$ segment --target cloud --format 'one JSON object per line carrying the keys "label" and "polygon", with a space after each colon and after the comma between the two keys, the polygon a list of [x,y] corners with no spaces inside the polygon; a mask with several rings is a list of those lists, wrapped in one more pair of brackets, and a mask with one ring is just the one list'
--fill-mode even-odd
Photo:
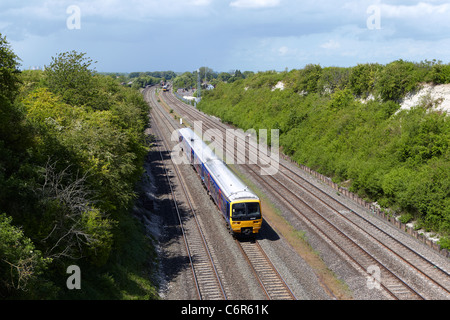
{"label": "cloud", "polygon": [[118,21],[145,21],[148,19],[168,18],[194,16],[204,16],[211,4],[213,0],[173,0],[169,1],[151,0],[131,0],[127,1],[119,0],[98,0],[94,1],[82,0],[78,4],[86,15],[95,17],[96,16],[111,19],[115,19]]}
{"label": "cloud", "polygon": [[447,3],[439,5],[435,5],[428,3],[420,2],[414,5],[396,5],[382,4],[380,5],[383,15],[390,18],[409,18],[409,19],[422,17],[426,17],[432,15],[436,18],[436,15],[447,15],[447,19],[450,12],[450,4]]}
{"label": "cloud", "polygon": [[324,43],[319,47],[326,49],[337,49],[341,47],[340,43],[334,40],[330,40],[325,43]]}
{"label": "cloud", "polygon": [[280,0],[237,0],[230,3],[231,8],[232,7],[243,8],[264,8],[275,7],[280,5]]}
{"label": "cloud", "polygon": [[289,48],[287,46],[283,46],[279,48],[278,51],[281,56],[282,56],[286,55],[289,51]]}

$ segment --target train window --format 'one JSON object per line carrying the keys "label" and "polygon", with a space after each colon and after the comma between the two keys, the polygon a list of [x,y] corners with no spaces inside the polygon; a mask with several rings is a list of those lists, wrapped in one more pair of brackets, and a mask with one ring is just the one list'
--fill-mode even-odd
{"label": "train window", "polygon": [[233,204],[232,209],[232,215],[233,219],[239,218],[245,216],[245,204],[243,203],[236,203],[238,204]]}
{"label": "train window", "polygon": [[235,220],[251,220],[260,219],[261,217],[260,208],[259,203],[255,202],[249,202],[247,203],[237,203],[232,205],[232,219]]}
{"label": "train window", "polygon": [[247,215],[253,216],[258,215],[260,215],[260,208],[259,203],[254,203],[255,202],[251,203],[246,203],[247,209]]}

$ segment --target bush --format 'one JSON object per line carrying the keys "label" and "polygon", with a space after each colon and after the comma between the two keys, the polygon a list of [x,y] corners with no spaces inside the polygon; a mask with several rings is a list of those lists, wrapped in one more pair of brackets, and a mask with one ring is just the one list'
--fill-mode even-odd
{"label": "bush", "polygon": [[349,86],[352,91],[356,96],[366,98],[372,93],[374,93],[375,87],[376,82],[380,71],[384,68],[378,64],[359,64],[352,68],[350,73],[349,80]]}
{"label": "bush", "polygon": [[440,63],[438,63],[433,65],[432,69],[428,76],[429,81],[433,82],[435,84],[443,84],[450,83],[450,64],[444,65]]}
{"label": "bush", "polygon": [[399,220],[401,223],[406,224],[410,222],[413,218],[412,214],[408,213],[406,214],[404,214],[400,216]]}
{"label": "bush", "polygon": [[40,277],[52,260],[48,258],[44,258],[41,252],[36,249],[32,241],[24,235],[23,231],[12,225],[12,218],[1,213],[0,221],[0,297],[22,296],[28,291],[27,296],[31,297],[36,295],[39,290]]}
{"label": "bush", "polygon": [[415,64],[411,62],[406,62],[402,60],[399,60],[386,65],[379,74],[379,78],[375,86],[382,99],[386,101],[389,100],[398,101],[402,99],[407,93],[415,90],[421,80],[417,72],[417,68]]}

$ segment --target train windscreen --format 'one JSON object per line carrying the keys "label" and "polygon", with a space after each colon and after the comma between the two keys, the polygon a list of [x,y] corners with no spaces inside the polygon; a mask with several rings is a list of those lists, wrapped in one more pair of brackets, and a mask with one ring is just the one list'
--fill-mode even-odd
{"label": "train windscreen", "polygon": [[260,219],[261,217],[260,206],[258,202],[248,202],[246,203],[236,203],[232,205],[232,219],[236,221],[243,220],[253,220]]}

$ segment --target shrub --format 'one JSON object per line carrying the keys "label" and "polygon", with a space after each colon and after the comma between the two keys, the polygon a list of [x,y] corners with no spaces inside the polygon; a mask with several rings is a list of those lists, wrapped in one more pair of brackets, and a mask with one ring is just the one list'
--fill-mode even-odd
{"label": "shrub", "polygon": [[43,257],[42,253],[38,250],[30,239],[24,235],[23,231],[12,225],[12,218],[2,214],[0,214],[0,296],[19,296],[28,290],[28,296],[33,296],[39,289],[37,286],[39,282],[39,277],[51,262],[51,259]]}
{"label": "shrub", "polygon": [[386,65],[384,69],[379,74],[379,78],[376,84],[376,88],[382,99],[386,101],[388,100],[399,101],[406,95],[406,93],[414,91],[417,87],[420,80],[421,80],[418,75],[416,65],[411,62],[406,62],[402,60],[398,60]]}

